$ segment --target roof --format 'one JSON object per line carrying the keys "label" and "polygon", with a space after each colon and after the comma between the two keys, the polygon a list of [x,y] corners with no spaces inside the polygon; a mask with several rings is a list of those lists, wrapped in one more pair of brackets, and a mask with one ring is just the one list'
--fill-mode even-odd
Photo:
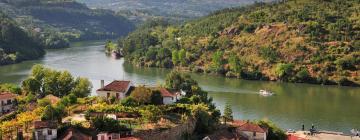
{"label": "roof", "polygon": [[172,97],[176,96],[176,95],[172,93],[168,90],[165,88],[160,88],[160,90],[159,90],[161,94],[161,96],[166,97]]}
{"label": "roof", "polygon": [[243,131],[257,132],[261,133],[265,133],[266,131],[258,125],[250,123],[246,123],[242,125],[237,128],[238,130]]}
{"label": "roof", "polygon": [[249,122],[241,120],[234,120],[232,123],[233,126],[238,127],[243,125]]}
{"label": "roof", "polygon": [[36,129],[40,129],[47,128],[56,129],[57,127],[57,123],[56,122],[46,121],[35,121],[34,124],[34,128]]}
{"label": "roof", "polygon": [[45,97],[45,98],[50,100],[51,104],[55,104],[61,100],[60,98],[55,96],[51,94],[46,96]]}
{"label": "roof", "polygon": [[102,88],[101,88],[96,91],[111,91],[122,92],[126,92],[128,88],[129,87],[131,82],[129,81],[118,81],[116,80],[107,85]]}
{"label": "roof", "polygon": [[17,96],[15,94],[8,92],[4,92],[0,94],[0,99],[7,99],[14,98]]}

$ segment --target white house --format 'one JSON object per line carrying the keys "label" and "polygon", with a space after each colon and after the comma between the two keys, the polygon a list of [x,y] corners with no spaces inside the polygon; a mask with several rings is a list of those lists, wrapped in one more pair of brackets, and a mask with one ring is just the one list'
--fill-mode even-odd
{"label": "white house", "polygon": [[172,92],[165,88],[160,88],[159,90],[163,99],[163,104],[172,104],[176,102],[182,98],[182,97],[186,95],[187,94],[183,91],[182,90],[177,92]]}
{"label": "white house", "polygon": [[130,81],[118,81],[116,80],[105,86],[104,87],[104,82],[102,79],[101,84],[101,88],[96,91],[98,95],[98,96],[106,98],[116,97],[114,98],[118,99],[122,99],[126,97],[128,92],[131,87],[134,87],[133,83]]}
{"label": "white house", "polygon": [[36,121],[35,123],[34,121],[35,135],[35,139],[38,140],[55,140],[57,137],[57,124],[55,122],[45,121]]}
{"label": "white house", "polygon": [[267,136],[267,129],[261,128],[259,125],[248,122],[240,126],[236,129],[237,133],[244,137],[248,140],[266,140]]}
{"label": "white house", "polygon": [[13,110],[15,106],[16,95],[8,92],[4,92],[0,94],[0,103],[1,101],[0,108],[0,113],[1,115],[9,112]]}

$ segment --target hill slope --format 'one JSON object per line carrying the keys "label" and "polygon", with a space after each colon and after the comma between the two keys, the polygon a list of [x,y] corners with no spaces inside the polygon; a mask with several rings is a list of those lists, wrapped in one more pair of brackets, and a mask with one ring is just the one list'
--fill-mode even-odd
{"label": "hill slope", "polygon": [[175,67],[200,72],[221,74],[226,76],[248,79],[276,80],[280,81],[346,85],[351,86],[360,85],[360,75],[360,4],[358,0],[290,0],[284,3],[260,3],[242,8],[226,9],[215,13],[206,17],[191,21],[179,26],[174,26],[161,23],[151,23],[135,31],[125,38],[120,39],[118,45],[126,55],[127,60],[139,65],[145,66],[170,68]]}
{"label": "hill slope", "polygon": [[34,59],[44,55],[45,52],[41,43],[32,37],[25,31],[19,27],[18,26],[15,22],[4,15],[4,14],[0,13],[0,65],[10,64],[21,61],[25,60]]}
{"label": "hill slope", "polygon": [[64,40],[73,41],[79,40],[100,39],[115,38],[124,35],[133,30],[134,25],[125,18],[121,16],[115,15],[115,13],[109,10],[94,10],[90,9],[84,5],[71,0],[0,0],[0,7],[2,11],[15,20],[23,27],[31,31],[42,39],[45,45],[54,48],[66,45],[66,43],[58,43]]}
{"label": "hill slope", "polygon": [[142,21],[156,17],[160,17],[172,20],[182,20],[192,18],[199,17],[207,15],[212,12],[218,10],[225,8],[238,6],[254,2],[254,0],[76,0],[79,2],[87,4],[89,7],[96,8],[110,9],[119,12],[119,14],[126,16],[133,20],[138,21]]}

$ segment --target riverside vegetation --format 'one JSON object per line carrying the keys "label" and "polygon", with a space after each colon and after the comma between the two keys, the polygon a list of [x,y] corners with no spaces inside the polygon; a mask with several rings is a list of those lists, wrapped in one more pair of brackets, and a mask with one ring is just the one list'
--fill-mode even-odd
{"label": "riverside vegetation", "polygon": [[127,36],[119,39],[117,46],[122,49],[126,60],[140,66],[153,67],[176,68],[205,73],[215,73],[230,77],[258,80],[267,80],[291,82],[301,82],[319,84],[336,84],[344,86],[358,86],[360,82],[359,73],[360,65],[360,4],[358,0],[350,0],[346,1],[340,0],[289,0],[284,2],[258,3],[245,7],[227,9],[215,12],[208,16],[179,25],[173,25],[161,20],[152,21],[145,24]]}
{"label": "riverside vegetation", "polygon": [[[9,84],[0,84],[0,92],[7,91],[18,94],[17,101],[17,110],[0,118],[0,138],[8,139],[19,138],[31,138],[34,130],[32,126],[34,121],[40,120],[47,121],[53,121],[59,123],[58,137],[69,127],[77,128],[87,134],[92,134],[102,132],[114,132],[134,130],[134,136],[143,131],[150,131],[165,130],[177,125],[185,123],[189,119],[195,119],[195,130],[189,134],[182,134],[183,139],[199,139],[223,127],[219,127],[221,114],[212,102],[212,98],[208,97],[207,93],[200,88],[197,82],[188,75],[181,74],[176,71],[171,72],[167,77],[163,86],[170,89],[183,89],[188,94],[175,104],[167,105],[162,105],[159,101],[159,91],[142,86],[137,87],[130,94],[130,96],[119,101],[114,99],[105,99],[98,97],[88,97],[92,87],[90,82],[86,78],[74,77],[66,71],[58,71],[47,68],[41,65],[35,65],[32,69],[31,73],[27,79],[23,81],[21,87]],[[254,122],[269,129],[269,139],[284,139],[284,132],[268,121],[259,121]],[[133,119],[128,119],[120,121],[97,115],[93,117],[92,113],[120,114],[130,114],[130,116],[138,116]],[[86,121],[81,122],[75,121],[71,121],[71,123],[62,123],[63,119],[79,112],[85,114]],[[223,117],[227,119],[228,122],[232,121],[232,113],[231,106],[228,106]],[[48,95],[58,97],[58,101],[54,102],[48,98]],[[21,128],[23,136],[17,134],[18,128]]]}
{"label": "riverside vegetation", "polygon": [[124,35],[133,30],[134,25],[124,17],[117,15],[113,12],[108,10],[96,10],[90,9],[84,5],[71,0],[0,0],[0,32],[0,65],[11,64],[25,60],[34,59],[38,58],[44,54],[44,48],[52,49],[68,47],[70,41],[90,40],[110,38],[115,38]]}

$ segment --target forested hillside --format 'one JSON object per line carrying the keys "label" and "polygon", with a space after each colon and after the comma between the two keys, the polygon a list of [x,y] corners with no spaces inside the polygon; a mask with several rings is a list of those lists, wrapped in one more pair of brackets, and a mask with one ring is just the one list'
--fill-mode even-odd
{"label": "forested hillside", "polygon": [[35,39],[29,35],[26,31],[20,28],[14,21],[10,19],[0,12],[0,65],[10,64],[21,61],[30,59],[34,59],[39,57],[43,55],[45,53],[43,47],[40,42]]}
{"label": "forested hillside", "polygon": [[198,72],[221,74],[230,77],[236,77],[246,79],[283,81],[292,82],[301,82],[321,84],[335,84],[351,86],[359,85],[360,81],[360,0],[289,0],[281,3],[259,3],[245,7],[228,9],[216,12],[211,15],[180,25],[170,25],[159,21],[146,24],[125,38],[120,39],[118,45],[126,55],[126,59],[140,66],[159,67],[186,69]]}
{"label": "forested hillside", "polygon": [[108,10],[94,10],[90,9],[84,5],[71,0],[0,0],[0,7],[3,12],[18,22],[23,27],[27,29],[40,38],[45,46],[52,48],[67,47],[69,41],[73,41],[95,39],[100,39],[115,38],[124,35],[133,30],[134,25],[125,18],[117,15],[112,11]]}
{"label": "forested hillside", "polygon": [[[249,4],[255,1],[255,0],[77,0],[77,1],[88,5],[89,7],[96,8],[110,9],[115,11],[119,14],[127,17],[136,22],[145,21],[149,19],[158,18],[164,18],[168,20],[175,21],[182,21],[184,20],[207,15],[212,12],[218,10],[225,8],[234,7],[242,5]],[[263,0],[256,0],[261,2]]]}

